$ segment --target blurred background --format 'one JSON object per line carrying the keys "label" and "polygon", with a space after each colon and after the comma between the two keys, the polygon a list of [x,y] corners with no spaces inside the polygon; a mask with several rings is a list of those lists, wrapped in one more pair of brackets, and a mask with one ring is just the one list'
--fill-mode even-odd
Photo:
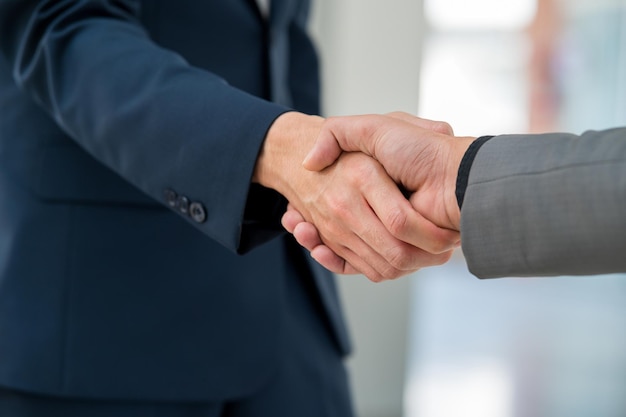
{"label": "blurred background", "polygon": [[[360,276],[340,277],[342,291],[357,350],[349,362],[360,417],[626,417],[626,276],[573,277],[478,280],[468,273],[460,251],[447,266],[423,270],[406,279],[375,285]],[[323,64],[325,115],[377,113],[399,110],[450,122],[458,135],[474,135],[554,131],[578,132],[626,125],[626,0],[315,0],[312,30],[317,40]]]}

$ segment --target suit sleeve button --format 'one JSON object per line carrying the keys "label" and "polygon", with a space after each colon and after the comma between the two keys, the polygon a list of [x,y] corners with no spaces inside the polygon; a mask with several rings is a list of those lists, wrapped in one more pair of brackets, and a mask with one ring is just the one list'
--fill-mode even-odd
{"label": "suit sleeve button", "polygon": [[165,189],[164,192],[164,198],[168,206],[173,208],[176,207],[177,203],[177,197],[178,197],[176,192],[170,189]]}
{"label": "suit sleeve button", "polygon": [[190,203],[189,199],[188,198],[183,196],[179,196],[177,200],[176,205],[180,213],[185,214],[185,215],[189,213]]}
{"label": "suit sleeve button", "polygon": [[206,211],[204,207],[201,203],[195,202],[189,206],[189,212],[193,220],[198,223],[202,223],[206,221],[207,216]]}

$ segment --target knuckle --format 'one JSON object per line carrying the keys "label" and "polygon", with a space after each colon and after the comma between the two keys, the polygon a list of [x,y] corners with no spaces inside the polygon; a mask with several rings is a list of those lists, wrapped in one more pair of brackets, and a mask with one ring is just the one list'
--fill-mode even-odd
{"label": "knuckle", "polygon": [[450,250],[449,251],[436,255],[432,255],[427,257],[424,262],[424,266],[437,266],[442,265],[448,262],[450,259],[454,251]]}
{"label": "knuckle", "polygon": [[398,238],[402,237],[406,235],[409,222],[409,219],[406,213],[399,207],[395,207],[388,212],[386,216],[386,225],[388,230],[394,237]]}
{"label": "knuckle", "polygon": [[333,125],[341,122],[341,117],[335,116],[330,116],[324,119],[324,124],[331,125]]}
{"label": "knuckle", "polygon": [[353,159],[351,165],[346,173],[346,182],[354,189],[359,190],[363,190],[371,185],[375,178],[381,174],[373,160],[369,159],[360,158],[358,159]]}
{"label": "knuckle", "polygon": [[383,116],[377,115],[368,115],[362,117],[358,126],[361,137],[371,137],[375,136],[380,126],[384,121]]}
{"label": "knuckle", "polygon": [[377,268],[375,268],[371,265],[368,265],[367,272],[362,272],[363,275],[369,280],[376,284],[385,280],[384,272],[379,272]]}
{"label": "knuckle", "polygon": [[333,240],[337,240],[344,239],[346,234],[345,230],[339,223],[332,221],[326,221],[323,226],[325,233],[324,233],[329,239]]}
{"label": "knuckle", "polygon": [[392,265],[388,263],[382,262],[383,263],[374,264],[370,265],[370,271],[366,275],[369,280],[375,283],[379,283],[397,278],[403,275],[404,273],[403,271],[399,270]]}
{"label": "knuckle", "polygon": [[429,252],[436,255],[441,254],[449,250],[449,246],[450,246],[448,242],[444,240],[435,240],[431,242],[430,241]]}
{"label": "knuckle", "polygon": [[435,265],[442,265],[448,262],[451,258],[453,254],[453,251],[451,250],[449,251],[444,253],[440,255],[439,256],[438,263]]}
{"label": "knuckle", "polygon": [[439,237],[434,240],[434,248],[432,253],[437,254],[441,254],[450,251],[455,247],[458,240],[458,233],[447,230],[439,230],[443,233]]}
{"label": "knuckle", "polygon": [[384,281],[384,277],[380,274],[376,272],[371,272],[372,273],[368,273],[366,276],[371,282],[375,283],[379,283],[383,281]]}
{"label": "knuckle", "polygon": [[343,219],[347,218],[351,212],[351,206],[350,202],[346,200],[345,196],[337,195],[329,196],[328,205],[329,209],[331,213],[334,218]]}
{"label": "knuckle", "polygon": [[383,281],[389,280],[393,280],[402,276],[406,273],[391,264],[385,268],[382,273],[383,277]]}
{"label": "knuckle", "polygon": [[448,135],[452,135],[453,134],[453,130],[450,124],[446,122],[440,121],[435,121],[432,128],[434,131]]}
{"label": "knuckle", "polygon": [[408,247],[408,245],[397,245],[392,248],[388,251],[386,255],[386,259],[393,270],[388,272],[391,272],[399,273],[399,271],[404,271],[412,269],[414,266],[414,262],[413,257],[411,251]]}
{"label": "knuckle", "polygon": [[370,159],[360,157],[362,158],[355,159],[354,175],[352,176],[355,180],[359,180],[363,181],[365,177],[370,178],[375,175],[379,174],[378,166]]}

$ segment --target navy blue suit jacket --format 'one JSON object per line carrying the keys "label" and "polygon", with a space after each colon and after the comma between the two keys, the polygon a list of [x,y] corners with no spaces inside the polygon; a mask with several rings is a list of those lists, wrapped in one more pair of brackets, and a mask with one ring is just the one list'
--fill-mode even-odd
{"label": "navy blue suit jacket", "polygon": [[245,395],[264,383],[275,368],[284,312],[284,281],[310,273],[317,284],[310,296],[318,299],[332,336],[343,353],[349,348],[331,275],[312,263],[281,230],[279,220],[286,202],[276,192],[249,184],[257,156],[270,124],[288,108],[318,114],[318,73],[315,53],[305,30],[309,0],[274,0],[269,22],[263,19],[253,0],[0,0],[0,385],[40,393],[83,397],[170,400],[214,400]]}

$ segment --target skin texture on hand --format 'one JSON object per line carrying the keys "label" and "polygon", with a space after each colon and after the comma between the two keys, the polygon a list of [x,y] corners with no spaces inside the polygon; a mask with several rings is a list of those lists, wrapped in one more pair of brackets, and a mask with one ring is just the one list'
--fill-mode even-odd
{"label": "skin texture on hand", "polygon": [[[458,138],[451,136],[453,130],[445,123],[426,120],[403,113],[393,113],[386,116],[358,116],[329,119],[324,125],[313,148],[303,163],[306,168],[316,170],[328,169],[343,152],[361,152],[372,156],[379,161],[394,180],[413,193],[410,198],[412,206],[427,219],[442,227],[459,231],[460,214],[455,195],[456,179],[460,161],[474,138]],[[341,264],[340,255],[324,245],[313,224],[308,224],[292,205],[283,218],[283,226],[293,234],[301,245],[310,250],[313,257],[330,270],[338,273],[337,266]],[[404,239],[409,235],[423,235],[423,229],[404,229]]]}
{"label": "skin texture on hand", "polygon": [[415,193],[410,197],[414,207],[426,217],[438,225],[453,230],[459,230],[460,214],[455,194],[456,180],[459,166],[464,153],[475,138],[469,137],[460,138],[452,136],[452,128],[446,123],[423,119],[404,113],[398,112],[387,115],[355,116],[330,119],[324,124],[315,144],[303,162],[305,168],[318,171],[331,165],[342,152],[361,152],[373,157],[381,163],[392,178],[406,189]]}
{"label": "skin texture on hand", "polygon": [[[279,117],[271,127],[258,160],[253,180],[284,195],[303,220],[315,231],[315,235],[326,248],[342,260],[333,264],[334,271],[341,273],[361,272],[373,281],[397,278],[425,266],[438,265],[448,260],[451,254],[450,250],[458,244],[458,233],[436,226],[415,211],[379,162],[361,153],[342,154],[333,165],[319,172],[304,169],[301,162],[328,121],[321,118],[290,112]],[[425,232],[407,239],[411,230],[421,230]]]}

